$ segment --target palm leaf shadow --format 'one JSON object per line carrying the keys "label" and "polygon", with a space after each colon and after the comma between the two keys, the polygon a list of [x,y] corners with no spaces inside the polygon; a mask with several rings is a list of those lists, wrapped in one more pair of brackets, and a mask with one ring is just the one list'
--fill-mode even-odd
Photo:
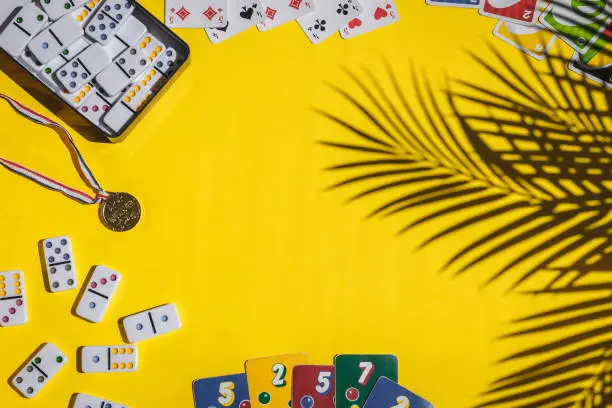
{"label": "palm leaf shadow", "polygon": [[[594,407],[610,395],[594,384],[607,368],[597,369],[608,363],[612,340],[611,328],[612,305],[610,272],[612,268],[612,194],[612,121],[609,115],[612,92],[599,84],[567,73],[567,61],[559,55],[552,55],[538,67],[526,57],[520,67],[508,64],[497,50],[490,46],[492,59],[471,55],[496,83],[495,90],[462,80],[452,81],[443,95],[435,94],[430,83],[412,67],[409,73],[411,88],[405,88],[387,62],[388,83],[384,83],[366,70],[360,75],[347,71],[356,88],[354,92],[331,86],[358,114],[356,121],[324,109],[318,112],[341,127],[344,135],[320,143],[343,152],[347,160],[326,169],[341,176],[330,190],[350,188],[355,191],[348,202],[367,199],[378,202],[367,217],[400,220],[399,235],[441,218],[447,224],[423,240],[419,248],[437,243],[473,226],[495,220],[495,227],[466,243],[446,261],[443,270],[453,270],[455,275],[466,273],[486,260],[501,256],[509,261],[489,273],[486,285],[512,273],[512,290],[528,284],[533,277],[539,288],[530,292],[549,297],[561,293],[586,293],[597,298],[522,319],[518,324],[530,323],[535,326],[513,333],[507,337],[536,336],[543,332],[556,334],[560,340],[521,351],[501,362],[527,361],[527,366],[493,383],[478,406],[539,407]],[[418,217],[411,213],[420,208]]]}

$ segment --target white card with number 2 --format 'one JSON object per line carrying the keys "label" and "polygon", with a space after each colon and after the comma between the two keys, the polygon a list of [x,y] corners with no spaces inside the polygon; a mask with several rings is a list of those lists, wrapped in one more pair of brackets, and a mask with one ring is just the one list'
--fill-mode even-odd
{"label": "white card with number 2", "polygon": [[304,31],[313,44],[317,44],[325,40],[362,13],[363,8],[357,0],[315,0],[316,7],[315,11],[299,18],[298,23]]}
{"label": "white card with number 2", "polygon": [[340,31],[342,37],[347,39],[372,31],[393,23],[399,20],[399,14],[396,6],[393,0],[360,0],[364,9],[361,15],[349,21],[347,25],[343,27]]}
{"label": "white card with number 2", "polygon": [[259,23],[263,22],[265,17],[263,7],[259,0],[228,0],[228,22],[226,26],[221,28],[206,28],[205,30],[211,42],[215,44],[234,36],[242,32]]}
{"label": "white card with number 2", "polygon": [[222,27],[227,24],[227,0],[165,0],[165,9],[166,26],[176,28],[197,28]]}

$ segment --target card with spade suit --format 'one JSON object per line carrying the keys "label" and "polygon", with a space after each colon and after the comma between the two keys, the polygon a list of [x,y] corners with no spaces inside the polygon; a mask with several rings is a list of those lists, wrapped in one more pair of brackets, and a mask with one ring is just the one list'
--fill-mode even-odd
{"label": "card with spade suit", "polygon": [[362,13],[363,8],[357,0],[314,0],[316,8],[314,12],[310,13],[299,18],[298,23],[304,31],[312,43],[317,44],[325,40]]}
{"label": "card with spade suit", "polygon": [[263,22],[257,25],[257,26],[260,31],[265,31],[296,19],[315,10],[315,5],[312,0],[262,0],[265,18]]}
{"label": "card with spade suit", "polygon": [[205,28],[224,27],[227,23],[227,0],[165,0],[165,22],[168,27],[179,28]]}
{"label": "card with spade suit", "polygon": [[264,16],[263,7],[260,0],[228,0],[228,21],[225,27],[219,28],[209,28],[205,29],[210,41],[214,44],[218,43],[236,35],[264,21]]}
{"label": "card with spade suit", "polygon": [[345,40],[380,28],[393,23],[399,20],[399,14],[396,6],[393,0],[360,0],[363,10],[360,16],[354,18],[348,22],[345,26],[341,28],[340,33]]}

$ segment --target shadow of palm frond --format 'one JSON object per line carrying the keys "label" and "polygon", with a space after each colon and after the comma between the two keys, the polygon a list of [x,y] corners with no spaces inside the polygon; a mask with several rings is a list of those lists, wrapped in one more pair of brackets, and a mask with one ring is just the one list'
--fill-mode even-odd
{"label": "shadow of palm frond", "polygon": [[[343,152],[343,162],[326,169],[342,177],[330,190],[350,188],[355,192],[347,201],[366,200],[377,202],[367,218],[391,218],[401,221],[400,235],[426,223],[438,228],[421,242],[420,249],[478,225],[480,230],[489,225],[489,230],[468,240],[446,260],[443,270],[453,269],[457,276],[492,258],[505,261],[487,277],[487,285],[512,272],[511,289],[528,287],[532,280],[536,282],[530,293],[545,297],[571,293],[581,296],[580,301],[516,321],[518,325],[530,325],[505,337],[525,337],[537,345],[509,356],[500,363],[523,364],[522,368],[494,382],[477,407],[510,407],[514,408],[609,407],[611,397],[610,372],[612,341],[612,142],[611,91],[600,84],[570,73],[560,51],[539,63],[525,57],[521,64],[509,64],[495,48],[490,47],[492,59],[471,55],[487,74],[491,87],[460,80],[450,81],[446,92],[436,95],[426,77],[410,69],[410,88],[404,87],[388,63],[386,83],[366,70],[360,75],[347,71],[356,88],[350,91],[330,85],[358,115],[342,116],[326,110],[318,112],[344,129],[342,138],[320,141],[323,145]],[[552,339],[540,344],[544,334]]]}

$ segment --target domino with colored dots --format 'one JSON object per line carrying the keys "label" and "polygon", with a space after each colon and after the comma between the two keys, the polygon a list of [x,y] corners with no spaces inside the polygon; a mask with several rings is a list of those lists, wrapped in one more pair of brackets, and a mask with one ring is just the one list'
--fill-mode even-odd
{"label": "domino with colored dots", "polygon": [[94,40],[104,45],[108,43],[133,12],[134,6],[130,0],[106,0],[103,4],[94,14],[88,22],[85,29],[87,35]]}
{"label": "domino with colored dots", "polygon": [[11,383],[25,398],[32,398],[50,381],[67,362],[67,357],[54,345],[50,343],[45,343],[33,357],[26,362],[24,367],[16,374],[11,379]]}
{"label": "domino with colored dots", "polygon": [[143,78],[145,82],[140,82],[152,89],[157,85],[162,78],[168,79],[176,67],[177,53],[173,48],[169,47],[165,51],[161,53],[153,63],[153,69],[147,74]]}
{"label": "domino with colored dots", "polygon": [[118,31],[105,48],[111,57],[114,58],[125,51],[126,49],[135,44],[146,34],[147,30],[146,26],[133,16],[130,16],[122,27]]}
{"label": "domino with colored dots", "polygon": [[90,121],[95,124],[100,124],[102,116],[107,113],[110,109],[112,105],[112,101],[107,97],[103,95],[100,92],[96,91],[92,95],[85,100],[78,109],[82,115]]}
{"label": "domino with colored dots", "polygon": [[17,8],[21,7],[31,0],[2,0],[0,3],[0,26],[14,13]]}
{"label": "domino with colored dots", "polygon": [[25,296],[25,286],[23,273],[20,271],[16,271],[0,272],[0,326],[6,327],[10,326],[26,324],[28,319],[27,312],[27,308]]}
{"label": "domino with colored dots", "polygon": [[39,8],[32,3],[28,3],[22,7],[0,35],[0,48],[2,48],[8,53],[14,57],[19,56],[24,50],[26,46],[35,35],[44,27],[48,20],[47,15]]}
{"label": "domino with colored dots", "polygon": [[96,79],[97,84],[109,95],[115,95],[127,86],[132,80],[141,75],[164,50],[165,46],[148,32],[142,37],[138,43],[125,51],[108,67],[99,74]]}
{"label": "domino with colored dots", "polygon": [[81,7],[74,12],[77,21],[82,27],[89,21],[90,17],[94,14],[97,8],[102,4],[102,0],[89,0]]}
{"label": "domino with colored dots", "polygon": [[146,86],[138,83],[131,86],[122,96],[119,100],[108,112],[102,119],[105,124],[114,131],[119,132],[132,117],[141,109],[152,94],[151,90]]}
{"label": "domino with colored dots", "polygon": [[45,261],[45,266],[48,284],[48,290],[53,293],[73,289],[77,287],[77,283],[72,250],[70,238],[66,236],[46,239],[42,242]]}
{"label": "domino with colored dots", "polygon": [[74,92],[86,83],[92,80],[102,70],[112,62],[108,54],[100,44],[93,44],[62,67],[56,73],[56,77],[65,89],[70,93]]}
{"label": "domino with colored dots", "polygon": [[42,66],[41,71],[41,75],[45,81],[57,88],[59,88],[58,83],[54,80],[53,75],[57,70],[68,62],[73,56],[77,55],[89,46],[90,44],[84,37],[79,39],[59,53],[57,57]]}
{"label": "domino with colored dots", "polygon": [[89,0],[40,0],[41,5],[51,20],[55,20],[59,19],[65,15],[74,11]]}
{"label": "domino with colored dots", "polygon": [[138,351],[136,346],[132,345],[112,345],[108,346],[87,346],[80,349],[81,371],[84,373],[124,372],[133,372],[137,370],[138,366]]}
{"label": "domino with colored dots", "polygon": [[89,321],[96,323],[101,321],[121,279],[121,275],[117,272],[105,266],[96,266],[92,273],[90,278],[86,283],[84,290],[77,304],[75,313],[79,316]]}
{"label": "domino with colored dots", "polygon": [[63,93],[61,95],[63,99],[73,107],[78,107],[90,96],[91,96],[96,86],[93,83],[89,82],[77,91],[73,93],[69,94]]}
{"label": "domino with colored dots", "polygon": [[125,405],[121,404],[89,395],[80,393],[76,395],[74,404],[71,408],[129,408]]}
{"label": "domino with colored dots", "polygon": [[166,304],[126,317],[121,322],[124,332],[129,342],[132,343],[148,339],[177,330],[181,327],[181,323],[176,306],[172,304]]}
{"label": "domino with colored dots", "polygon": [[72,14],[68,14],[52,24],[33,38],[28,45],[28,49],[41,64],[45,64],[59,54],[63,49],[67,47],[78,39],[83,36],[83,31],[80,25]]}

